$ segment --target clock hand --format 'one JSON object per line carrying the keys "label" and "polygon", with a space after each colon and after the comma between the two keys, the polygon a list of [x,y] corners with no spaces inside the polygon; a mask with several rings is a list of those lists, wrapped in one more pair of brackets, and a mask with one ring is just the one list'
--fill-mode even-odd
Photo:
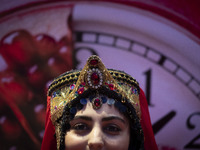
{"label": "clock hand", "polygon": [[172,110],[171,112],[170,110],[170,112],[160,119],[155,123],[154,123],[152,127],[153,127],[154,134],[156,135],[169,121],[174,117],[175,117],[176,113],[176,112]]}

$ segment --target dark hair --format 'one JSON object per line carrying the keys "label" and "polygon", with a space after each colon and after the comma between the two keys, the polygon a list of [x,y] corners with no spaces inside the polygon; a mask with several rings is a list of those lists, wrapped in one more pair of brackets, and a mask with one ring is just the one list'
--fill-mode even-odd
{"label": "dark hair", "polygon": [[[115,107],[128,118],[130,125],[130,136],[129,149],[127,150],[143,150],[144,148],[144,136],[143,131],[141,126],[140,121],[137,115],[134,107],[126,99],[126,102],[125,103],[121,103],[122,97],[119,93],[117,93],[114,91],[110,90],[107,88],[103,86],[99,89],[98,90],[98,94],[104,95],[108,97],[108,98],[112,98],[115,99]],[[70,121],[73,120],[74,117],[77,111],[82,109],[85,106],[81,104],[80,101],[83,98],[88,98],[91,96],[95,96],[94,93],[96,93],[97,90],[88,89],[81,94],[79,95],[73,100],[69,103],[67,103],[63,111],[63,114],[60,120],[57,121],[61,121],[61,126],[60,145],[60,150],[64,150],[65,148],[65,136],[68,130],[69,131],[70,129]]]}

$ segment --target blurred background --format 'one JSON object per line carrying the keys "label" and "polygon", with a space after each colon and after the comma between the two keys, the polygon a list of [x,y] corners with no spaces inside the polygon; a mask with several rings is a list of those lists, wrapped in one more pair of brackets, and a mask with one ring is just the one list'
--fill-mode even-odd
{"label": "blurred background", "polygon": [[122,0],[95,0],[91,1],[81,0],[72,1],[62,0],[52,1],[54,0],[0,0],[1,4],[0,9],[0,149],[5,150],[21,150],[25,149],[36,150],[40,148],[44,132],[46,107],[46,94],[49,83],[58,75],[72,69],[81,69],[84,65],[88,57],[93,54],[99,55],[107,68],[112,68],[122,70],[136,78],[140,84],[146,95],[149,107],[151,117],[152,125],[159,150],[195,150],[200,149],[200,32],[200,9],[199,11],[200,1],[196,0],[189,1],[185,0]]}

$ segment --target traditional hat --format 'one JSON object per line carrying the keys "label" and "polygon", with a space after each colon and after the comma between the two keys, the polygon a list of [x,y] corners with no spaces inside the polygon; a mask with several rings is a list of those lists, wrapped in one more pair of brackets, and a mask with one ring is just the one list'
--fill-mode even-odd
{"label": "traditional hat", "polygon": [[[148,107],[144,93],[140,88],[138,82],[132,77],[126,73],[121,71],[110,69],[106,69],[106,68],[99,57],[95,55],[88,58],[86,65],[81,71],[75,70],[70,71],[63,74],[53,80],[48,89],[47,100],[47,114],[44,137],[42,145],[42,149],[59,149],[60,145],[60,141],[62,133],[62,128],[61,130],[63,111],[66,106],[70,111],[70,112],[75,114],[77,110],[81,109],[87,102],[86,97],[90,96],[89,98],[92,104],[94,109],[99,109],[103,103],[114,104],[118,107],[121,112],[128,112],[130,117],[135,117],[132,119],[138,119],[142,126],[142,134],[144,131],[145,137],[144,135],[145,141],[144,146],[146,150],[149,145],[151,150],[157,150],[149,116]],[[133,116],[132,112],[129,110],[129,106],[134,108],[136,116]],[[111,96],[108,96],[107,93],[111,93]],[[109,97],[104,97],[105,94]],[[56,138],[52,135],[55,134]]]}

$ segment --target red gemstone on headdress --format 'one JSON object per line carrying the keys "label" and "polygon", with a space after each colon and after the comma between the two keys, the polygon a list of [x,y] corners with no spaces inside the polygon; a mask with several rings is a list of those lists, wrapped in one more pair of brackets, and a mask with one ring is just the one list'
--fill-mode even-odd
{"label": "red gemstone on headdress", "polygon": [[101,102],[99,98],[97,98],[94,100],[94,104],[97,108],[101,106]]}
{"label": "red gemstone on headdress", "polygon": [[91,60],[90,61],[90,65],[95,66],[98,64],[98,60],[97,59],[93,59]]}
{"label": "red gemstone on headdress", "polygon": [[85,86],[85,82],[80,83],[84,86]]}
{"label": "red gemstone on headdress", "polygon": [[84,87],[82,87],[78,89],[78,94],[82,94],[84,91]]}
{"label": "red gemstone on headdress", "polygon": [[94,85],[98,85],[100,81],[99,75],[95,72],[93,74],[92,72],[91,79],[91,80]]}
{"label": "red gemstone on headdress", "polygon": [[109,86],[110,90],[114,90],[114,85],[112,84],[107,85]]}

